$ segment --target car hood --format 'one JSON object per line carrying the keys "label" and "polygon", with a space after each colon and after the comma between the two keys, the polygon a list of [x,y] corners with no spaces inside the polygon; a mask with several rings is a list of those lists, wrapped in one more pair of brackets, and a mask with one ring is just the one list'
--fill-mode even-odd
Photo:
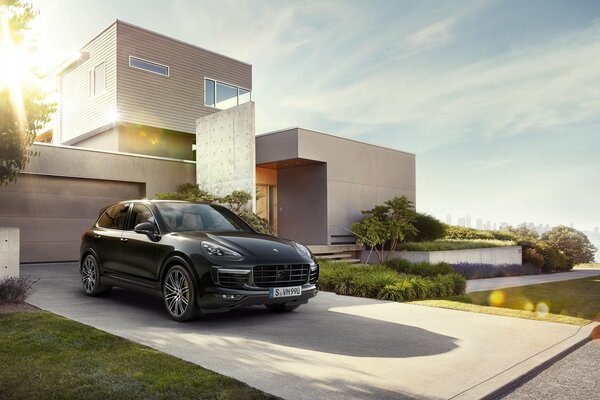
{"label": "car hood", "polygon": [[251,255],[257,258],[262,262],[298,262],[306,263],[307,259],[299,253],[295,247],[287,240],[277,238],[272,236],[253,233],[239,232],[185,232],[185,235],[196,237],[199,239],[207,239],[224,245],[239,252],[245,256]]}

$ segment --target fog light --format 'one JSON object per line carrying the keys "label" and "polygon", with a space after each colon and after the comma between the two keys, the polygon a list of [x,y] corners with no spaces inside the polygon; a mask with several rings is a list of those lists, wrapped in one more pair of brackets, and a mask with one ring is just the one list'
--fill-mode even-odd
{"label": "fog light", "polygon": [[219,299],[228,300],[237,300],[243,297],[243,295],[235,294],[218,294],[216,295]]}

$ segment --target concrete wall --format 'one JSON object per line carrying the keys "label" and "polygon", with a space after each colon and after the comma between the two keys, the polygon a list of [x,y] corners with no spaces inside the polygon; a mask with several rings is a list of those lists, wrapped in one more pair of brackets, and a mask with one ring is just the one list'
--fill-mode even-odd
{"label": "concrete wall", "polygon": [[15,276],[19,276],[19,228],[9,227],[0,227],[0,280],[1,280],[7,277]]}
{"label": "concrete wall", "polygon": [[119,154],[73,147],[34,144],[33,149],[40,155],[33,158],[16,182],[0,188],[0,226],[15,226],[20,228],[22,237],[20,242],[21,262],[71,261],[78,258],[80,237],[84,230],[91,226],[101,208],[113,202],[135,198],[146,197],[152,198],[156,192],[174,191],[180,183],[195,181],[195,162],[135,155]]}
{"label": "concrete wall", "polygon": [[322,244],[327,243],[327,182],[327,165],[323,163],[295,168],[287,168],[278,170],[278,236],[283,238],[292,239],[305,244]]}
{"label": "concrete wall", "polygon": [[255,210],[256,188],[255,133],[255,109],[254,102],[251,102],[198,119],[196,130],[197,183],[202,188],[218,196],[226,195],[235,190],[243,190],[252,194],[252,210]]}
{"label": "concrete wall", "polygon": [[[423,251],[401,251],[393,253],[389,258],[402,258],[414,263],[421,262],[427,262],[431,263],[446,262],[450,264],[466,263],[473,264],[487,264],[498,265],[515,264],[522,265],[522,248],[519,246],[511,246],[507,247],[487,248],[427,252]],[[378,262],[377,255],[373,252],[369,260],[370,264]],[[361,255],[361,261],[365,262],[370,251],[363,251]]]}
{"label": "concrete wall", "polygon": [[[361,210],[369,209],[394,197],[404,195],[415,204],[416,200],[416,177],[415,154],[373,145],[300,128],[288,130],[257,136],[257,165],[282,170],[296,165],[310,162],[327,164],[327,176],[325,185],[327,193],[327,219],[318,221],[327,228],[327,241],[316,243],[312,240],[310,244],[328,244],[352,240],[351,234],[346,230],[351,228],[352,223],[363,218]],[[306,218],[318,218],[309,214],[302,217]],[[279,206],[285,206],[281,201]]]}

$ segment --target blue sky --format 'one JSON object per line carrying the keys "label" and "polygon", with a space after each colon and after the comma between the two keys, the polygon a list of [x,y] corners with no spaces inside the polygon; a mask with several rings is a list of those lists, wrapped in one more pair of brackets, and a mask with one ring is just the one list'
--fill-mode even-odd
{"label": "blue sky", "polygon": [[472,218],[515,224],[525,221],[555,225],[573,223],[576,228],[590,230],[600,223],[600,1],[317,1],[313,2],[257,1],[83,1],[41,0],[32,2],[40,12],[34,28],[39,34],[38,47],[48,65],[57,65],[117,18],[251,63],[253,67],[253,95],[257,108],[257,132],[265,132],[292,126],[300,126],[415,153],[417,157],[417,209],[445,219],[448,212],[455,219],[470,212]]}

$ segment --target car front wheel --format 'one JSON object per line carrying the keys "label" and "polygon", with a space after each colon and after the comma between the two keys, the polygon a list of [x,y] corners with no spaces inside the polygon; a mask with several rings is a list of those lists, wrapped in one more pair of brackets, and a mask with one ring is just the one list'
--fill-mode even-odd
{"label": "car front wheel", "polygon": [[172,319],[181,322],[188,321],[194,318],[199,313],[195,304],[195,291],[193,280],[187,270],[181,266],[177,265],[170,268],[167,273],[163,283],[163,299],[167,310]]}
{"label": "car front wheel", "polygon": [[100,275],[98,263],[96,259],[93,255],[87,255],[84,259],[81,266],[82,286],[86,295],[91,296],[98,296],[108,294],[112,288],[111,287],[103,286],[100,281]]}

